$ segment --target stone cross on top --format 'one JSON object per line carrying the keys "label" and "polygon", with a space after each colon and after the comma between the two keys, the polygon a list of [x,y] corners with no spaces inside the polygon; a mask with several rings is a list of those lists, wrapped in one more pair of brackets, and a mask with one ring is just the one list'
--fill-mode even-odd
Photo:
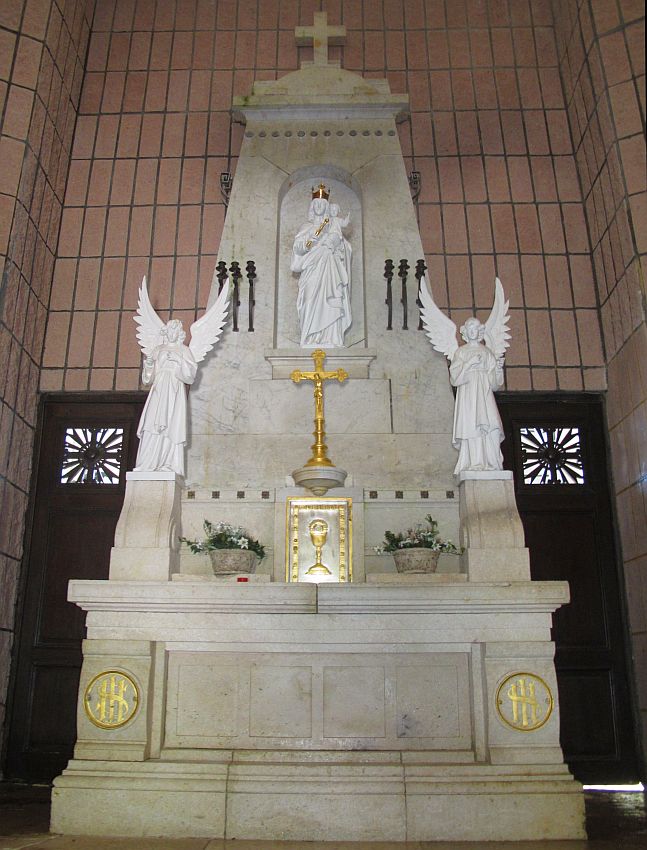
{"label": "stone cross on top", "polygon": [[313,45],[314,59],[313,65],[318,66],[339,66],[339,62],[329,62],[328,55],[328,45],[343,45],[346,37],[346,28],[342,26],[327,26],[327,12],[314,12],[314,27],[299,26],[295,28],[295,37],[297,46],[308,46],[311,41]]}

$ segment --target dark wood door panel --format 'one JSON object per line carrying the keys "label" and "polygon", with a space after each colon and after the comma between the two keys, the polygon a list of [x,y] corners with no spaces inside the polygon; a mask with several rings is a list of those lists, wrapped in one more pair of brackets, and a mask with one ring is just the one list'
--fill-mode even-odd
{"label": "dark wood door panel", "polygon": [[[79,608],[67,602],[67,588],[70,578],[99,580],[108,578],[110,552],[125,490],[125,472],[134,466],[137,445],[136,430],[143,403],[143,394],[132,395],[47,397],[41,405],[38,445],[34,455],[36,473],[31,528],[26,542],[25,579],[21,602],[22,612],[15,667],[12,679],[12,698],[5,772],[8,777],[47,782],[63,770],[71,756],[76,736],[76,705],[85,617]],[[119,438],[105,431],[107,427],[118,430]]]}
{"label": "dark wood door panel", "polygon": [[78,685],[80,670],[80,663],[73,665],[34,664],[30,681],[29,705],[30,724],[26,726],[25,751],[37,754],[41,751],[53,753],[57,753],[69,746],[70,735],[76,736],[76,692]]}
{"label": "dark wood door panel", "polygon": [[562,668],[559,679],[560,710],[563,746],[566,760],[593,761],[606,760],[610,763],[617,760],[620,754],[620,748],[615,724],[600,723],[600,716],[607,717],[613,714],[612,696],[614,692],[611,669],[575,670]]}
{"label": "dark wood door panel", "polygon": [[636,736],[631,693],[626,627],[624,623],[622,577],[619,570],[609,482],[604,410],[600,396],[583,393],[574,396],[502,393],[498,398],[506,436],[503,446],[506,467],[514,471],[516,498],[530,552],[531,574],[534,580],[568,580],[572,601],[557,611],[552,622],[561,717],[561,741],[567,763],[577,778],[592,783],[637,781]]}
{"label": "dark wood door panel", "polygon": [[42,594],[39,602],[40,616],[35,635],[35,646],[62,644],[78,646],[78,636],[83,633],[85,614],[79,607],[67,601],[67,588],[70,577],[86,579],[107,578],[106,552],[110,552],[120,508],[83,506],[75,509],[69,507],[52,509],[48,514],[43,561],[47,565],[42,586]]}
{"label": "dark wood door panel", "polygon": [[[559,636],[559,648],[581,648],[595,653],[609,648],[606,606],[600,571],[605,567],[598,558],[599,543],[595,520],[590,511],[556,511],[549,510],[523,510],[523,522],[527,545],[530,551],[531,573],[535,580],[555,581],[568,580],[572,599],[569,604],[560,608],[554,616],[555,629]],[[547,534],[547,528],[551,528],[551,533]]]}

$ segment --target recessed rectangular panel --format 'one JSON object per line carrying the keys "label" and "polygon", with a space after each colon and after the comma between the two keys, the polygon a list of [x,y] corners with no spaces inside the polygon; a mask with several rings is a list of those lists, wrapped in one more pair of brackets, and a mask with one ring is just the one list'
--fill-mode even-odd
{"label": "recessed rectangular panel", "polygon": [[456,738],[460,733],[460,703],[461,695],[459,690],[458,671],[456,665],[440,666],[431,666],[413,665],[400,667],[396,670],[396,693],[397,731],[398,737],[433,738]]}
{"label": "recessed rectangular panel", "polygon": [[328,667],[324,669],[324,690],[323,701],[324,737],[380,738],[385,736],[385,667],[370,667],[352,666],[350,667]]}
{"label": "recessed rectangular panel", "polygon": [[308,738],[312,733],[312,671],[310,667],[284,666],[255,666],[251,667],[250,712],[250,737],[275,737]]}
{"label": "recessed rectangular panel", "polygon": [[231,667],[218,667],[214,665],[184,665],[178,669],[178,681],[176,734],[182,736],[210,737],[217,736],[230,736],[236,734],[236,721],[238,705],[238,671]]}
{"label": "recessed rectangular panel", "polygon": [[424,653],[341,653],[288,651],[257,653],[174,651],[169,652],[165,747],[279,749],[285,746],[295,749],[446,750],[472,750],[472,734],[469,663],[466,652]]}

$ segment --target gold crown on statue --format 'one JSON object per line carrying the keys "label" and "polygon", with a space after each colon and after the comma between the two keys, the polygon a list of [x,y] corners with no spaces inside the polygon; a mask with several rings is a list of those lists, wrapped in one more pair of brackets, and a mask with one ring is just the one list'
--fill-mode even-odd
{"label": "gold crown on statue", "polygon": [[328,201],[330,194],[330,190],[326,188],[322,181],[317,188],[312,187],[312,199],[318,198],[322,198]]}

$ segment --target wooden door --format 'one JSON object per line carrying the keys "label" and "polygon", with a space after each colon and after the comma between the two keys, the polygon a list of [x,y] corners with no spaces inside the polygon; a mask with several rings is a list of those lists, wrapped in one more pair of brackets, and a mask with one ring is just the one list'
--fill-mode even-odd
{"label": "wooden door", "polygon": [[32,497],[32,522],[26,541],[25,570],[19,617],[20,629],[17,638],[8,741],[6,776],[34,781],[48,781],[61,772],[72,755],[76,734],[76,704],[85,616],[79,608],[66,601],[68,580],[72,578],[107,579],[114,533],[124,497],[126,470],[133,468],[137,447],[136,428],[142,406],[142,394],[131,395],[46,397],[41,406],[40,424],[35,451],[35,490]]}
{"label": "wooden door", "polygon": [[504,393],[498,396],[506,437],[503,447],[506,467],[514,470],[517,501],[529,549],[532,579],[569,581],[572,602],[556,611],[553,628],[561,717],[561,741],[567,763],[576,777],[587,784],[637,781],[636,741],[629,669],[622,584],[614,528],[614,516],[610,493],[604,411],[601,398],[593,394],[524,396]]}

